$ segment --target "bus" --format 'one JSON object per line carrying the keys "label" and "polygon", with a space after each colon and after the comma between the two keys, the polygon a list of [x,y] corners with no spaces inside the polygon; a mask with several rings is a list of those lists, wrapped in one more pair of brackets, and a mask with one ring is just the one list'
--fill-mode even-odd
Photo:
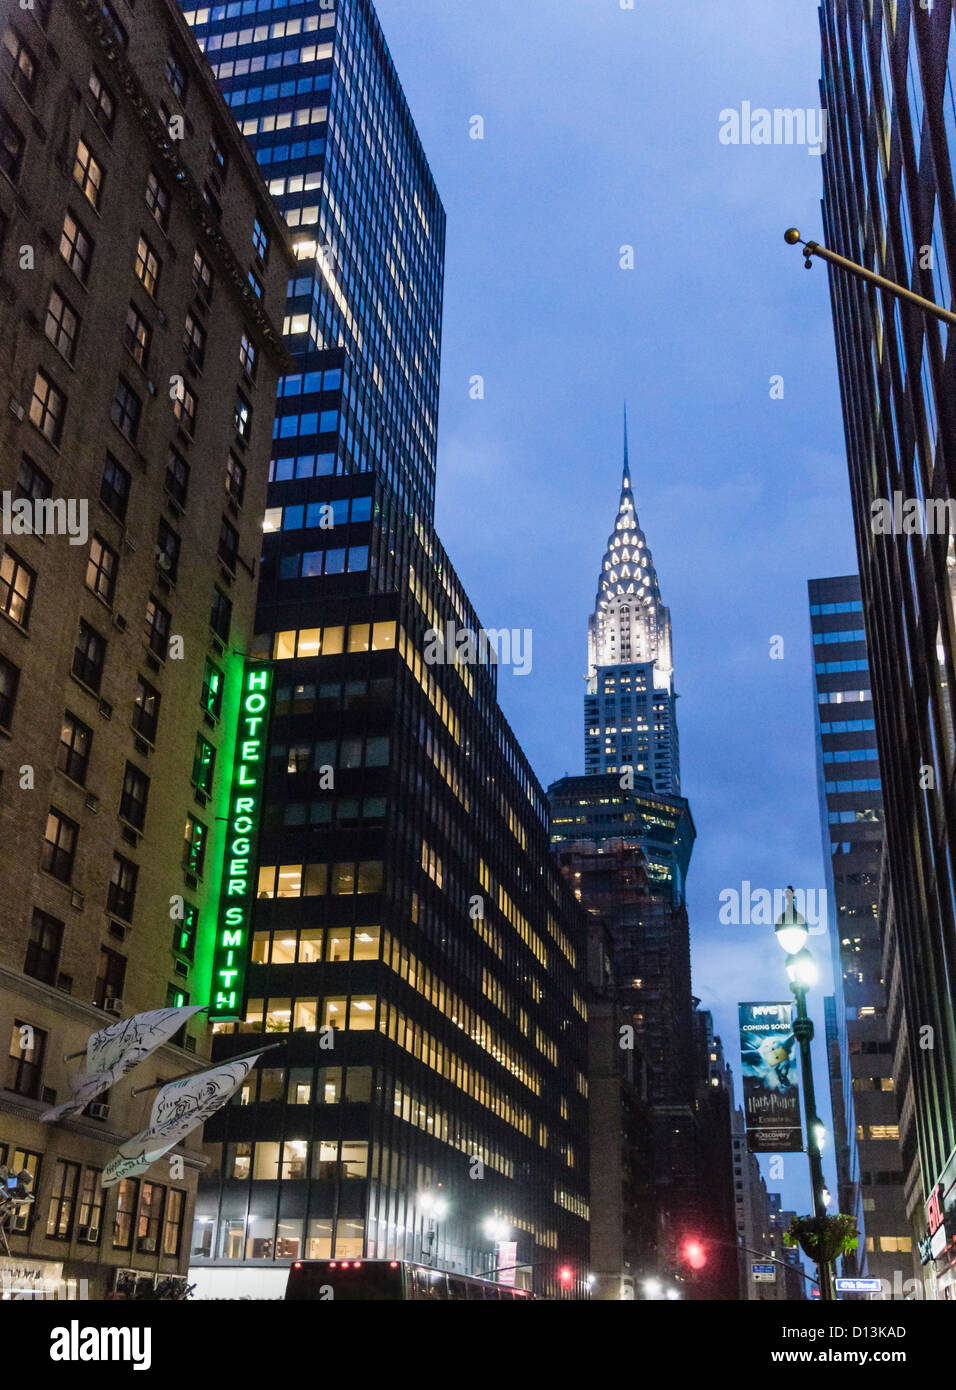
{"label": "bus", "polygon": [[533,1299],[534,1295],[529,1291],[477,1277],[448,1272],[398,1260],[350,1259],[295,1261],[291,1266],[284,1299],[295,1301],[386,1301],[421,1300],[460,1301],[469,1300],[516,1301]]}

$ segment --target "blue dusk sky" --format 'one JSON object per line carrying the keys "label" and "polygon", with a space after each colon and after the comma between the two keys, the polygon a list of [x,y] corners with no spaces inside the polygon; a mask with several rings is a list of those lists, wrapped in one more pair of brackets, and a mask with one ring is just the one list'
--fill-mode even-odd
{"label": "blue dusk sky", "polygon": [[[534,667],[528,677],[501,670],[501,703],[542,783],[583,770],[583,705],[587,622],[620,491],[623,400],[629,408],[631,464],[639,515],[672,616],[684,793],[689,797],[698,837],[688,880],[695,992],[711,1011],[737,1074],[736,1002],[789,997],[782,957],[769,927],[719,925],[719,893],[748,879],[755,887],[822,887],[824,879],[815,774],[807,579],[856,571],[827,278],[819,261],[809,273],[782,235],[790,224],[821,240],[821,160],[804,146],[722,144],[720,112],[731,108],[819,108],[820,47],[816,4],[779,0],[639,0],[628,10],[618,0],[375,0],[448,216],[437,514],[439,531],[485,626],[532,629]],[[792,1155],[781,1188],[787,1204],[810,1209],[805,1157]],[[815,1072],[821,1108],[828,1112],[825,1060],[818,1041]],[[810,996],[819,1041],[823,1033],[822,987]],[[634,270],[620,269],[621,246],[634,246]],[[812,944],[830,979],[826,938]],[[469,382],[484,377],[484,400],[471,400]],[[484,119],[484,140],[469,138],[474,116]],[[783,399],[771,399],[771,377],[783,377]],[[783,638],[783,660],[769,657],[775,636]]]}

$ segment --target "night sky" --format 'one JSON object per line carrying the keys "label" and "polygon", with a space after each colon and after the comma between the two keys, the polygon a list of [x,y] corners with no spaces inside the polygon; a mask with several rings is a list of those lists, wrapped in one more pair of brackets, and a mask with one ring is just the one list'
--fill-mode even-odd
{"label": "night sky", "polygon": [[[583,693],[587,623],[620,489],[623,401],[629,403],[631,465],[639,515],[672,616],[684,790],[699,834],[688,880],[695,992],[710,1010],[737,1072],[737,1000],[788,998],[783,959],[770,927],[720,926],[718,894],[748,879],[756,888],[823,887],[813,747],[813,692],[806,580],[856,570],[827,282],[819,261],[810,273],[782,235],[790,224],[820,239],[821,160],[803,146],[722,144],[719,115],[728,108],[818,108],[819,38],[816,4],[779,0],[640,0],[628,11],[616,0],[375,0],[448,216],[437,518],[439,531],[484,625],[533,630],[533,673],[500,672],[500,700],[542,783],[583,770]],[[792,1155],[780,1191],[800,1211],[810,1210],[806,1158]],[[816,1046],[816,1083],[822,1111],[828,1102],[824,1053]],[[823,1033],[822,986],[810,995],[819,1041]],[[810,943],[828,974],[829,950],[819,935]],[[620,269],[621,246],[634,246],[635,269]],[[482,375],[486,398],[471,400],[469,382]],[[470,139],[473,116],[484,118],[484,140]],[[784,660],[769,658],[774,636],[783,637]],[[771,399],[771,377],[783,377],[783,399]]]}

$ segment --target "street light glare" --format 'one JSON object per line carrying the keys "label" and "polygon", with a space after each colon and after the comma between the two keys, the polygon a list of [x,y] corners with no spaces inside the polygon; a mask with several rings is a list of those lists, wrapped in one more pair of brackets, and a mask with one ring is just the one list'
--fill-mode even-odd
{"label": "street light glare", "polygon": [[788,976],[794,985],[805,988],[812,987],[817,981],[819,977],[818,967],[811,953],[807,949],[803,949],[798,952],[789,956],[786,965]]}

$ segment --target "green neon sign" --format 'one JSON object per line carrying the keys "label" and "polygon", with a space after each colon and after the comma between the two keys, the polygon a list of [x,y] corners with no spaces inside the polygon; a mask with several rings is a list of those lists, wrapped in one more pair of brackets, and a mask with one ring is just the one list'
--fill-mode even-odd
{"label": "green neon sign", "polygon": [[257,663],[244,669],[234,771],[228,814],[228,828],[213,967],[209,1018],[216,1020],[234,1020],[240,1017],[254,901],[255,848],[258,834],[261,797],[265,766],[273,671]]}

